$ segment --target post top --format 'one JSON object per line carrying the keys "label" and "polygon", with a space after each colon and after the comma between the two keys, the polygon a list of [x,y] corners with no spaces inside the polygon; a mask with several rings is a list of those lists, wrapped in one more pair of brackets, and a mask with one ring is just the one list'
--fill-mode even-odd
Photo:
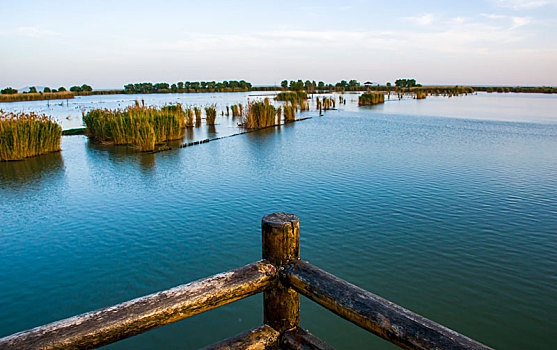
{"label": "post top", "polygon": [[289,225],[295,222],[299,222],[299,218],[293,214],[281,212],[276,212],[278,213],[274,213],[266,215],[262,218],[262,224],[273,227],[280,227],[285,225]]}

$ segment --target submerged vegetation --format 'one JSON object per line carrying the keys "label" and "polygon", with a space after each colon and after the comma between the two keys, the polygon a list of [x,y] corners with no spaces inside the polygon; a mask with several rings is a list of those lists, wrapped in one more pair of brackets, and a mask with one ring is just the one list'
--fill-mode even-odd
{"label": "submerged vegetation", "polygon": [[89,136],[101,142],[110,142],[115,144],[132,145],[143,151],[153,151],[156,144],[171,140],[179,139],[183,136],[185,125],[185,112],[180,105],[160,108],[140,106],[137,102],[135,106],[117,110],[99,109],[92,110],[83,115],[83,121],[87,128]]}
{"label": "submerged vegetation", "polygon": [[62,132],[62,127],[50,117],[43,115],[39,115],[32,113],[14,113],[4,112],[0,110],[0,161],[18,160],[46,153],[60,151],[60,143]]}
{"label": "submerged vegetation", "polygon": [[380,104],[384,103],[384,94],[380,93],[365,93],[359,96],[358,104],[361,106],[364,105],[373,105]]}
{"label": "submerged vegetation", "polygon": [[242,124],[243,127],[251,129],[256,128],[262,128],[272,126],[277,124],[276,118],[277,112],[276,108],[272,105],[270,103],[268,99],[266,99],[262,102],[250,102],[247,107],[247,111]]}

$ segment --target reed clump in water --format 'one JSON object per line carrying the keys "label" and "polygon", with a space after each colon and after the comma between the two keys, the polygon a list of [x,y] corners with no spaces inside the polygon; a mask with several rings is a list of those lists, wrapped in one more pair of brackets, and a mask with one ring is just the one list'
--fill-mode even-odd
{"label": "reed clump in water", "polygon": [[275,100],[280,101],[284,101],[288,102],[297,103],[301,100],[307,100],[307,93],[304,91],[299,91],[295,92],[284,92],[278,93],[276,97],[275,96]]}
{"label": "reed clump in water", "polygon": [[50,117],[33,113],[16,113],[4,112],[0,109],[0,161],[18,160],[51,152],[60,151],[60,143],[62,132],[62,127]]}
{"label": "reed clump in water", "polygon": [[258,128],[262,128],[271,126],[276,125],[276,116],[277,112],[275,107],[269,103],[269,99],[266,99],[262,102],[251,102],[248,104],[246,114],[243,121],[242,126],[249,129]]}
{"label": "reed clump in water", "polygon": [[295,121],[296,111],[296,105],[290,103],[286,103],[282,108],[283,110],[284,122],[291,122]]}
{"label": "reed clump in water", "polygon": [[231,106],[232,114],[233,117],[239,117],[243,115],[243,105],[241,104],[236,104],[238,105],[233,105]]}
{"label": "reed clump in water", "polygon": [[302,111],[309,111],[309,104],[306,99],[300,99],[299,102],[299,110]]}
{"label": "reed clump in water", "polygon": [[421,91],[417,91],[416,94],[416,99],[426,99],[427,95],[427,93]]}
{"label": "reed clump in water", "polygon": [[384,103],[384,94],[378,93],[365,93],[359,96],[358,104],[361,106],[364,105],[374,105]]}
{"label": "reed clump in water", "polygon": [[201,108],[197,107],[194,107],[193,109],[195,116],[195,123],[196,127],[202,126],[201,125],[201,120],[202,122],[201,113],[202,113]]}
{"label": "reed clump in water", "polygon": [[332,97],[323,97],[322,101],[323,109],[324,111],[335,108],[335,99]]}
{"label": "reed clump in water", "polygon": [[187,108],[185,111],[185,126],[188,127],[193,127],[194,125],[194,113],[192,109],[191,108]]}
{"label": "reed clump in water", "polygon": [[282,121],[282,107],[279,106],[277,109],[276,113],[277,119],[277,125],[280,125]]}
{"label": "reed clump in water", "polygon": [[185,121],[185,113],[181,106],[168,106],[160,108],[140,106],[137,102],[135,106],[122,109],[111,110],[105,109],[98,109],[92,110],[83,115],[83,121],[87,128],[88,135],[98,141],[103,142],[110,142],[115,144],[132,145],[142,151],[154,151],[155,145],[166,141],[179,139],[184,135]]}
{"label": "reed clump in water", "polygon": [[205,108],[206,114],[206,124],[209,125],[215,125],[215,122],[217,114],[215,106],[210,106]]}

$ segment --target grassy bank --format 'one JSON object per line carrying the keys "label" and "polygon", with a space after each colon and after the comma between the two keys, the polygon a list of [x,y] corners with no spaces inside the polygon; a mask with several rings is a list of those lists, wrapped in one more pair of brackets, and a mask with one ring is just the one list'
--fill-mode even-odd
{"label": "grassy bank", "polygon": [[83,116],[83,121],[87,128],[88,135],[94,139],[101,142],[110,142],[116,144],[132,145],[142,151],[153,151],[156,145],[166,141],[180,139],[183,135],[186,124],[185,119],[186,114],[180,105],[174,106],[168,106],[161,108],[147,107],[136,105],[136,106],[116,110],[100,109],[92,110]]}
{"label": "grassy bank", "polygon": [[6,94],[0,94],[0,102],[13,102],[30,101],[45,100],[68,99],[73,99],[75,95],[73,92],[64,91],[66,92],[46,93],[28,93]]}
{"label": "grassy bank", "polygon": [[43,115],[20,113],[7,113],[0,110],[0,161],[15,160],[20,160],[25,158],[56,151],[60,151],[60,141],[62,133],[62,128],[50,117]]}

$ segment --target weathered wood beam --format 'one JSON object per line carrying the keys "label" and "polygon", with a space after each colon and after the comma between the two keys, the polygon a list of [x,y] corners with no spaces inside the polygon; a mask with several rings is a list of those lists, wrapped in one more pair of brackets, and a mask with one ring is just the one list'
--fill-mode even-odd
{"label": "weathered wood beam", "polygon": [[335,350],[334,348],[326,343],[322,340],[316,337],[307,331],[299,327],[296,327],[285,332],[282,336],[280,341],[281,345],[284,349],[293,350]]}
{"label": "weathered wood beam", "polygon": [[[285,263],[298,260],[300,255],[300,226],[298,217],[296,215],[280,212],[267,215],[262,218],[262,257],[274,265],[279,269]],[[281,283],[277,280],[272,287],[264,292],[264,323],[272,327],[281,333],[291,328],[299,326],[299,320],[300,300],[299,293]]]}
{"label": "weathered wood beam", "polygon": [[279,333],[271,327],[264,325],[248,331],[201,349],[202,350],[237,350],[235,349],[257,350],[278,349],[278,343]]}
{"label": "weathered wood beam", "polygon": [[397,305],[326,272],[304,261],[295,261],[285,265],[280,274],[281,280],[290,285],[302,294],[342,317],[371,332],[395,344],[407,349],[491,349],[486,346]]}
{"label": "weathered wood beam", "polygon": [[129,301],[116,305],[80,315],[5,337],[0,339],[0,349],[91,349],[117,341],[221,306],[266,290],[277,278],[276,267],[266,262],[260,261],[240,268]]}

